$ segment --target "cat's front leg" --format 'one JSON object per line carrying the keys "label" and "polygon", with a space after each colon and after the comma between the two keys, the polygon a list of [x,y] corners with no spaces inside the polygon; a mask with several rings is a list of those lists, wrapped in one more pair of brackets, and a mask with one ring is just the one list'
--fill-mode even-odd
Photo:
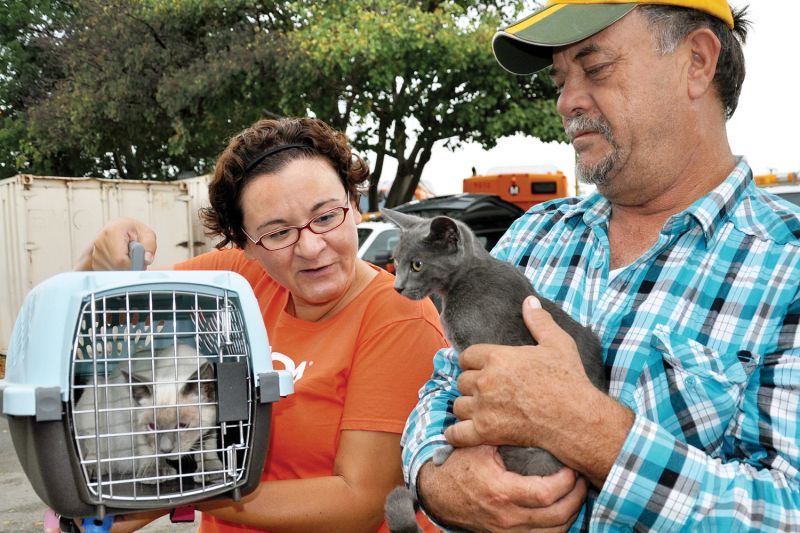
{"label": "cat's front leg", "polygon": [[448,444],[443,446],[435,448],[432,458],[432,460],[435,466],[441,466],[454,451],[454,447]]}
{"label": "cat's front leg", "polygon": [[156,484],[168,478],[173,478],[179,474],[176,469],[168,464],[163,460],[159,461],[156,457],[137,460],[136,480],[144,484]]}
{"label": "cat's front leg", "polygon": [[214,450],[197,454],[198,473],[193,478],[196,483],[203,483],[203,479],[207,482],[212,481],[217,481],[223,478],[224,474],[225,466],[216,453],[217,441],[216,432],[203,438],[203,449],[208,450]]}

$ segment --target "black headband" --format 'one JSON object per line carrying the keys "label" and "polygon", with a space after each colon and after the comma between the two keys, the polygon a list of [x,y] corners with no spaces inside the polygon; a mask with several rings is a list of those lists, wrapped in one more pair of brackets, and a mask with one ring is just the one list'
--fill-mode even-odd
{"label": "black headband", "polygon": [[244,170],[245,175],[265,159],[270,156],[281,151],[293,148],[310,148],[310,146],[303,144],[286,144],[272,147],[261,154],[247,165]]}

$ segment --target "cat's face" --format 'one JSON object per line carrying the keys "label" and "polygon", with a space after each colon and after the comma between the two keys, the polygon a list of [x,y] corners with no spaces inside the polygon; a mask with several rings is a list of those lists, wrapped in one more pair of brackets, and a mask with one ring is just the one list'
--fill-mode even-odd
{"label": "cat's face", "polygon": [[[212,382],[198,382],[198,366],[196,362],[178,360],[174,362],[168,361],[157,361],[155,368],[156,378],[152,378],[153,369],[136,372],[133,377],[139,384],[132,387],[135,403],[143,409],[136,409],[137,431],[141,432],[137,437],[139,446],[147,449],[152,453],[157,453],[167,458],[178,459],[177,453],[191,451],[207,430],[212,428],[216,422],[215,390]],[[213,368],[204,359],[199,372],[200,380],[213,379]]]}
{"label": "cat's face", "polygon": [[445,295],[451,278],[463,262],[463,245],[460,231],[456,222],[448,217],[437,217],[433,219],[426,219],[384,209],[383,214],[402,229],[399,242],[393,253],[395,265],[395,288],[401,295],[414,300],[419,300],[433,293]]}

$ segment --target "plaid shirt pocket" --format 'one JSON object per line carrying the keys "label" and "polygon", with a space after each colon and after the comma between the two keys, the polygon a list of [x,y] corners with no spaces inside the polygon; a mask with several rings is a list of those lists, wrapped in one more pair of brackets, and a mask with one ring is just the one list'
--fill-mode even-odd
{"label": "plaid shirt pocket", "polygon": [[657,422],[683,441],[714,455],[718,454],[726,430],[736,414],[748,377],[754,366],[742,364],[736,354],[722,353],[673,332],[667,326],[658,325],[653,332],[650,344],[660,356],[660,361],[654,363],[653,367],[643,374],[639,388],[652,389],[652,398],[661,398],[659,402],[653,402],[645,415]]}

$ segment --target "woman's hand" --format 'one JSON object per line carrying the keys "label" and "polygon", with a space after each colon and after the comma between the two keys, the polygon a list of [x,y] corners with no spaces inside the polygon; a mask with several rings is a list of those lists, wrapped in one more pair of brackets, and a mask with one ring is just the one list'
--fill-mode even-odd
{"label": "woman's hand", "polygon": [[82,253],[74,268],[78,271],[113,270],[130,270],[131,262],[128,252],[128,246],[131,241],[139,241],[145,248],[145,265],[149,266],[153,262],[157,247],[156,236],[152,229],[142,223],[132,219],[120,218],[106,224],[90,245]]}

